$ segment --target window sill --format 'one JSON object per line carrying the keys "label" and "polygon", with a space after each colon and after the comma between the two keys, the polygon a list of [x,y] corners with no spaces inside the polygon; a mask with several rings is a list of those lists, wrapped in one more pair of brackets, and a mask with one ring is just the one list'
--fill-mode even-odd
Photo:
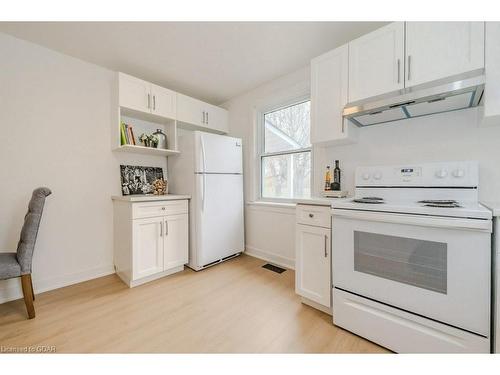
{"label": "window sill", "polygon": [[305,198],[297,199],[290,201],[281,202],[277,201],[273,201],[259,200],[254,201],[246,202],[246,205],[250,206],[261,207],[267,207],[290,208],[295,208],[297,204],[312,205],[327,206],[331,206],[333,201],[335,201],[335,198],[312,197],[310,198]]}

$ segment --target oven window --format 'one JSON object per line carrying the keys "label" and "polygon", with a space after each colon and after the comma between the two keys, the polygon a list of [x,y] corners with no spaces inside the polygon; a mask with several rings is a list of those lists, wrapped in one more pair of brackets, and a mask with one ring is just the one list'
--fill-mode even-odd
{"label": "oven window", "polygon": [[427,241],[358,231],[354,231],[354,267],[355,271],[361,272],[410,285],[445,294],[447,293],[447,243]]}

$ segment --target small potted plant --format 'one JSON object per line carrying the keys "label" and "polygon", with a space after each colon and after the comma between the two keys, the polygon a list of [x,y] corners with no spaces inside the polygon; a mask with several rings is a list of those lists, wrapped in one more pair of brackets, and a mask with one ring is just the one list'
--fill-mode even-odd
{"label": "small potted plant", "polygon": [[148,137],[149,139],[149,143],[150,147],[157,148],[159,141],[158,137],[155,135],[153,134]]}
{"label": "small potted plant", "polygon": [[150,141],[148,136],[144,133],[140,135],[139,140],[139,141],[143,143],[145,147],[149,147],[150,145]]}

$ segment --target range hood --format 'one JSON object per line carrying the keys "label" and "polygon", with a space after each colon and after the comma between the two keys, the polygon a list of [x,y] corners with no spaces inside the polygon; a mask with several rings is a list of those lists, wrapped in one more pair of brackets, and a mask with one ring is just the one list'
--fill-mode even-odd
{"label": "range hood", "polygon": [[356,125],[361,127],[422,116],[474,107],[481,103],[485,84],[484,69],[470,73],[413,87],[403,89],[387,94],[347,104],[343,111],[343,117],[350,120]]}

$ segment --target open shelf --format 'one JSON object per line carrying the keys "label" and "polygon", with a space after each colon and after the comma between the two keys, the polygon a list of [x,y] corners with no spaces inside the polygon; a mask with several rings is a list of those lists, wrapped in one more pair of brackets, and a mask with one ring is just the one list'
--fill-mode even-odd
{"label": "open shelf", "polygon": [[116,151],[144,154],[162,156],[167,156],[180,154],[180,152],[174,150],[154,148],[150,147],[146,147],[138,145],[132,145],[126,144],[128,145],[122,145],[113,150]]}

